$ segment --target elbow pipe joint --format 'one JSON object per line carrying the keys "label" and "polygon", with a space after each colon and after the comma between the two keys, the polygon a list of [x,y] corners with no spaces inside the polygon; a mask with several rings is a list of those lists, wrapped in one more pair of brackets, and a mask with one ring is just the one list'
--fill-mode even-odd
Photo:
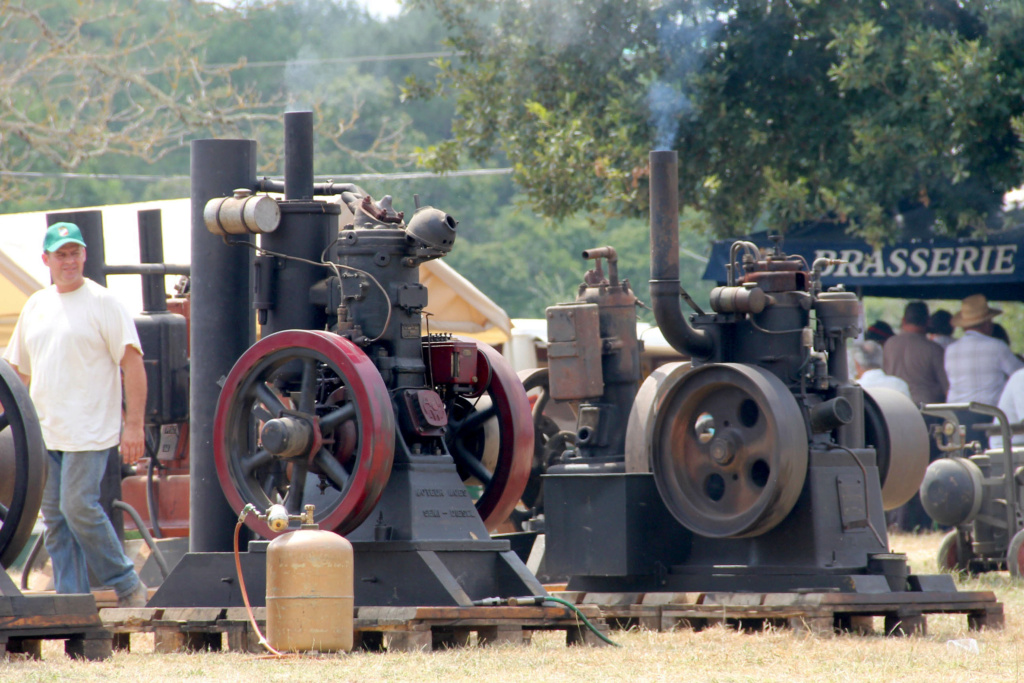
{"label": "elbow pipe joint", "polygon": [[713,353],[713,339],[707,331],[694,329],[685,318],[680,305],[678,211],[678,158],[675,151],[651,151],[650,156],[650,170],[651,298],[656,321],[669,344],[682,353],[702,359],[708,359]]}
{"label": "elbow pipe joint", "polygon": [[674,348],[684,354],[701,359],[709,359],[714,351],[711,337],[706,331],[693,328],[686,320],[682,311],[679,300],[680,285],[678,280],[652,280],[650,282],[650,291],[652,306],[656,321],[666,340]]}

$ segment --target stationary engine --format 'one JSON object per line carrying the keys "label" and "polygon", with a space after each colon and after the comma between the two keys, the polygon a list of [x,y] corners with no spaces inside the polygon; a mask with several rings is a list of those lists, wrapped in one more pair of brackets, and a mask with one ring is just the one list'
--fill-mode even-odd
{"label": "stationary engine", "polygon": [[[920,487],[921,502],[930,517],[944,527],[952,527],[941,543],[937,559],[938,566],[944,570],[977,573],[1007,569],[1014,578],[1024,575],[1024,488],[1021,475],[1024,470],[1024,450],[1012,442],[1012,435],[1020,433],[1021,425],[1011,425],[1005,413],[997,407],[976,403],[930,404],[923,407],[923,413],[942,419],[933,428],[933,435],[945,456],[930,463]],[[965,442],[966,426],[960,422],[964,418],[978,420],[995,419],[986,429],[990,436],[1001,436],[1001,445],[985,451],[979,442]]]}
{"label": "stationary engine", "polygon": [[[678,254],[677,170],[675,152],[651,153],[651,298],[657,321],[668,343],[692,360],[660,367],[636,390],[636,343],[632,305],[617,310],[606,299],[581,296],[577,303],[549,308],[550,397],[579,402],[576,442],[544,476],[548,573],[570,575],[569,589],[596,591],[800,590],[811,589],[870,592],[911,590],[905,556],[889,552],[883,511],[904,504],[918,488],[928,462],[928,438],[923,417],[907,397],[889,390],[865,390],[848,379],[846,341],[858,334],[859,304],[854,294],[840,289],[822,291],[819,275],[826,262],[808,263],[787,256],[779,246],[764,254],[747,242],[734,243],[728,285],[714,289],[707,313],[690,300],[695,312],[688,321],[681,311]],[[567,362],[578,366],[572,373],[559,370]],[[584,377],[590,385],[565,380]]]}
{"label": "stationary engine", "polygon": [[[198,141],[193,151],[192,401],[192,550],[151,603],[156,605],[235,604],[239,596],[223,586],[202,597],[187,595],[198,576],[208,575],[202,556],[231,550],[203,538],[213,519],[197,506],[210,504],[196,498],[209,456],[195,453],[209,433],[216,479],[230,508],[238,515],[248,503],[261,510],[280,503],[294,516],[312,503],[319,528],[345,534],[355,547],[356,604],[464,604],[472,599],[544,591],[504,541],[491,541],[488,531],[510,516],[526,485],[534,443],[529,404],[518,377],[495,349],[471,339],[429,333],[428,292],[419,280],[419,265],[448,254],[456,237],[457,220],[441,210],[419,204],[410,218],[394,208],[390,195],[377,200],[355,184],[314,183],[311,112],[285,114],[285,180],[256,179],[247,168],[252,148],[241,141]],[[222,351],[243,339],[253,309],[262,335],[233,359]],[[245,522],[263,540],[280,534],[252,515]],[[256,253],[242,280],[243,302],[230,294],[240,266]],[[231,193],[202,184],[223,184],[225,175],[238,178]],[[203,406],[216,402],[211,430],[203,423]],[[206,263],[206,256],[229,257],[242,251],[242,261]],[[210,234],[222,243],[196,248]],[[218,383],[218,369],[231,365]]]}

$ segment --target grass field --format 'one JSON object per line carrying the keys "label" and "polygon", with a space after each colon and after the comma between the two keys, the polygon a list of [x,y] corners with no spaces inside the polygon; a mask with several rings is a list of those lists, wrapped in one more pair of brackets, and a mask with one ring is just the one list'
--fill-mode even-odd
{"label": "grass field", "polygon": [[[565,647],[563,632],[537,633],[529,646],[472,647],[428,653],[370,653],[278,659],[233,653],[153,654],[151,635],[133,635],[131,654],[117,653],[107,661],[94,663],[71,661],[64,656],[62,641],[44,641],[42,661],[14,660],[0,663],[0,681],[230,681],[483,681],[494,679],[502,683],[545,681],[844,681],[897,681],[937,683],[944,681],[1019,681],[1024,675],[1024,584],[1001,572],[957,580],[962,591],[993,590],[1006,609],[1006,628],[1001,631],[968,632],[966,615],[928,616],[928,635],[899,638],[855,635],[815,636],[774,628],[758,634],[744,634],[720,626],[698,632],[682,629],[666,633],[638,630],[611,633],[621,648]],[[918,536],[894,535],[889,539],[894,550],[908,553],[914,573],[935,573],[939,533]],[[974,639],[976,654],[948,642]]]}

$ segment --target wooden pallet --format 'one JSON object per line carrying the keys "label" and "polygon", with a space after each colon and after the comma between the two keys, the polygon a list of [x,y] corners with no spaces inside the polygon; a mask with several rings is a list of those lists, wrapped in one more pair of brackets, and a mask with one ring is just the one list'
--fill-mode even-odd
{"label": "wooden pallet", "polygon": [[41,658],[42,640],[64,640],[66,654],[75,659],[102,660],[110,656],[112,651],[112,634],[103,627],[91,595],[52,595],[48,596],[0,596],[0,657],[12,654],[25,656],[35,659]]}
{"label": "wooden pallet", "polygon": [[700,629],[719,624],[725,624],[749,631],[761,630],[768,625],[821,634],[843,631],[872,633],[874,617],[884,618],[884,632],[888,635],[927,634],[927,614],[966,614],[969,629],[1001,629],[1004,624],[1003,605],[996,600],[992,592],[956,592],[916,592],[869,594],[837,593],[603,593],[566,592],[554,594],[578,605],[597,606],[606,623],[615,628],[641,627],[662,632],[679,627]]}
{"label": "wooden pallet", "polygon": [[[465,646],[473,643],[472,634],[476,634],[475,644],[482,645],[505,643],[528,644],[534,631],[543,630],[565,631],[567,645],[582,644],[599,646],[606,644],[564,607],[533,606],[501,607],[357,607],[354,621],[354,639],[357,648],[372,650],[405,651],[430,650]],[[153,633],[155,653],[198,650],[222,650],[225,642],[229,651],[264,653],[244,608],[135,608],[108,608],[100,611],[100,616],[106,628],[114,634],[114,648],[129,650],[131,633]],[[581,612],[605,635],[609,629],[596,606],[580,606]],[[254,608],[254,615],[261,632],[265,632],[266,608]]]}
{"label": "wooden pallet", "polygon": [[[563,607],[541,606],[496,607],[357,607],[355,626],[357,638],[365,649],[412,650],[435,649],[464,646],[471,643],[471,633],[477,633],[476,643],[482,645],[503,643],[528,644],[534,631],[566,631],[566,645],[583,644],[597,646],[607,645],[580,621],[571,611]],[[580,606],[581,611],[600,633],[607,635],[608,628],[596,606]]]}
{"label": "wooden pallet", "polygon": [[[257,653],[266,651],[259,645],[258,636],[252,631],[245,608],[102,608],[99,613],[105,627],[113,633],[113,649],[130,651],[131,633],[149,633],[153,635],[154,653],[164,653],[205,650],[210,651],[221,651],[226,643],[228,650]],[[261,630],[265,628],[265,608],[255,608]]]}

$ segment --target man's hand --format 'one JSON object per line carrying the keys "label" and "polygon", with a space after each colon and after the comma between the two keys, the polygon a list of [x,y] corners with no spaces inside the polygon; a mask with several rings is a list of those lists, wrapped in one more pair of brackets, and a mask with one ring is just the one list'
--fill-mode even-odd
{"label": "man's hand", "polygon": [[145,454],[145,436],[143,427],[133,428],[128,428],[127,423],[122,431],[120,443],[120,451],[124,462],[128,464],[136,464]]}
{"label": "man's hand", "polygon": [[141,353],[134,346],[128,345],[120,364],[123,374],[125,401],[125,416],[120,445],[120,449],[124,463],[135,464],[145,453],[144,415],[147,396],[147,386],[145,369]]}

